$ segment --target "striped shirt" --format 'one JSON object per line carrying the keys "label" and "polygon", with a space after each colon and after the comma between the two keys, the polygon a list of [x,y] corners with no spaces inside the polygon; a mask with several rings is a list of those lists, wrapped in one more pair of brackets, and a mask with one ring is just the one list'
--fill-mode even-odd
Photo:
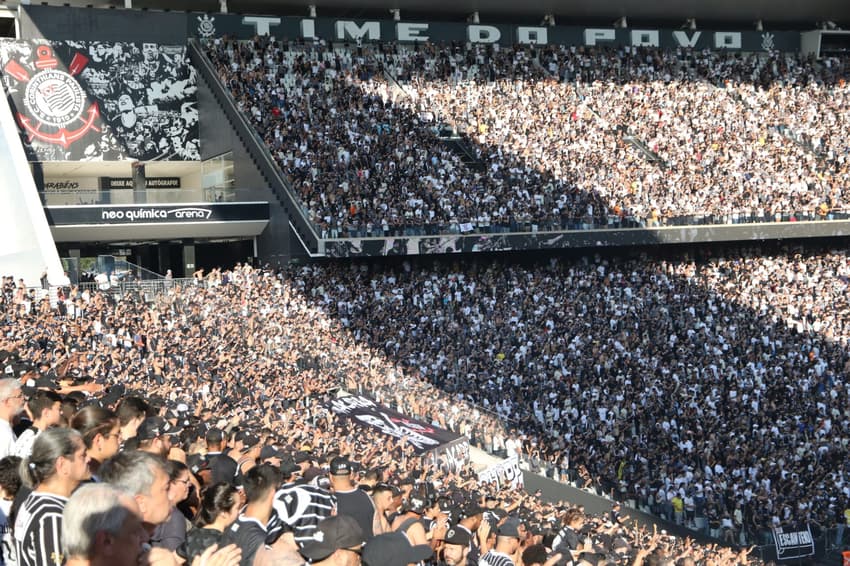
{"label": "striped shirt", "polygon": [[334,495],[322,488],[308,484],[287,483],[276,492],[273,506],[275,513],[269,527],[270,533],[278,534],[275,518],[284,523],[292,530],[296,542],[301,543],[311,539],[316,530],[320,521],[334,514],[337,506]]}
{"label": "striped shirt", "polygon": [[60,566],[64,561],[61,544],[62,522],[62,513],[68,498],[40,492],[32,492],[23,503],[15,520],[14,535],[18,562],[18,566],[45,566],[49,565]]}
{"label": "striped shirt", "polygon": [[490,550],[479,559],[478,566],[515,566],[513,560],[508,555],[494,550]]}

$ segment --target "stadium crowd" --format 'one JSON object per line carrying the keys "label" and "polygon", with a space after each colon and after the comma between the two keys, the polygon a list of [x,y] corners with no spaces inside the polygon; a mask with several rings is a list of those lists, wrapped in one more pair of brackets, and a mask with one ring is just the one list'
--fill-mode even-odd
{"label": "stadium crowd", "polygon": [[387,437],[370,428],[342,422],[326,406],[340,388],[370,387],[381,398],[438,420],[432,410],[444,406],[447,426],[494,428],[499,420],[415,377],[418,370],[384,356],[354,332],[328,315],[320,304],[334,283],[334,273],[306,294],[303,286],[317,283],[318,271],[277,273],[238,266],[233,270],[213,271],[185,288],[176,284],[150,303],[138,295],[74,289],[61,292],[55,306],[34,292],[19,292],[14,279],[4,280],[0,303],[3,333],[0,342],[0,416],[0,482],[4,527],[4,564],[189,564],[217,566],[308,563],[387,565],[422,563],[509,565],[701,562],[720,565],[747,562],[749,551],[702,545],[631,527],[615,508],[607,517],[591,517],[567,503],[548,504],[519,490],[478,482],[471,468],[447,469],[417,457],[405,438]]}
{"label": "stadium crowd", "polygon": [[[845,208],[843,191],[850,175],[846,140],[847,118],[842,109],[848,95],[846,59],[832,59],[817,63],[803,56],[771,52],[755,55],[709,51],[549,46],[447,45],[399,45],[388,43],[356,47],[281,41],[264,37],[245,42],[217,39],[207,44],[207,53],[298,192],[308,214],[328,237],[402,235],[443,232],[544,230],[627,223],[783,221],[822,218]],[[474,160],[464,159],[437,136],[447,126],[469,139]]]}
{"label": "stadium crowd", "polygon": [[[420,459],[406,442],[346,424],[326,408],[336,390],[368,391],[381,403],[470,437],[472,443],[497,454],[515,455],[536,471],[598,490],[685,525],[735,543],[763,542],[771,526],[807,522],[822,529],[843,525],[848,500],[846,371],[848,258],[842,253],[751,256],[744,253],[728,258],[666,261],[647,258],[617,263],[590,257],[528,265],[496,261],[462,270],[454,266],[309,265],[278,272],[246,267],[200,274],[195,285],[175,286],[148,304],[143,297],[73,289],[55,306],[17,290],[13,279],[3,285],[0,358],[9,378],[0,382],[0,479],[11,520],[19,564],[28,556],[68,555],[63,545],[108,548],[111,538],[74,539],[61,525],[89,513],[107,513],[87,499],[61,516],[69,495],[89,477],[119,489],[111,496],[148,527],[124,532],[168,551],[147,551],[149,562],[196,558],[218,540],[220,561],[243,561],[302,560],[332,508],[356,521],[361,531],[340,526],[320,537],[378,541],[373,548],[386,549],[396,529],[408,534],[398,556],[429,550],[451,565],[452,539],[469,548],[470,565],[492,548],[528,565],[524,551],[543,543],[541,564],[555,552],[578,564],[688,558],[733,564],[733,552],[637,532],[616,521],[588,518],[565,503],[553,506],[515,490],[478,483],[471,469],[449,470]],[[370,556],[368,541],[361,558],[368,564],[408,563]],[[248,501],[240,516],[233,490],[241,486]],[[88,487],[78,492],[102,503],[109,497]],[[33,428],[20,425],[23,407]],[[195,529],[187,530],[186,517],[195,517]],[[131,471],[154,470],[146,479]],[[42,511],[51,521],[32,522]],[[471,533],[453,539],[460,526]],[[49,528],[49,538],[30,531]]]}

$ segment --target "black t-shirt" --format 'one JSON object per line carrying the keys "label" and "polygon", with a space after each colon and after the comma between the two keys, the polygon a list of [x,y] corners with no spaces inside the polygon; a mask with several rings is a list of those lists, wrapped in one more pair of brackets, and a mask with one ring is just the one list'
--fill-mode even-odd
{"label": "black t-shirt", "polygon": [[187,533],[185,543],[178,548],[177,552],[180,557],[185,559],[188,564],[191,564],[195,557],[200,556],[206,549],[215,544],[219,543],[223,536],[223,532],[210,528],[197,528],[191,530]]}
{"label": "black t-shirt", "polygon": [[211,471],[212,479],[212,483],[225,482],[234,485],[237,472],[238,471],[237,462],[224,453],[212,453],[207,456],[208,460],[208,464]]}
{"label": "black t-shirt", "polygon": [[226,546],[230,544],[235,544],[242,550],[242,555],[240,566],[252,566],[256,552],[265,545],[267,534],[266,528],[257,519],[245,517],[241,517],[222,535],[220,546]]}
{"label": "black t-shirt", "polygon": [[337,507],[338,514],[343,515],[348,515],[354,518],[362,530],[366,539],[374,537],[373,529],[373,525],[376,509],[370,496],[359,488],[354,488],[353,490],[344,492],[336,491]]}

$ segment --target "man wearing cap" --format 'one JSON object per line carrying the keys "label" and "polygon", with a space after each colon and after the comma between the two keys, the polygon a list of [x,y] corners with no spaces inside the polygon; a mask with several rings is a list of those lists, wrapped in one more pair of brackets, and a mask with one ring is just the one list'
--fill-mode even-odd
{"label": "man wearing cap", "polygon": [[330,479],[333,492],[337,499],[337,507],[338,513],[348,515],[354,518],[362,530],[367,539],[374,536],[373,524],[376,519],[376,507],[370,496],[355,485],[351,478],[351,462],[346,458],[341,456],[333,459],[330,464]]}
{"label": "man wearing cap", "polygon": [[509,518],[497,529],[496,546],[481,557],[479,561],[479,566],[515,566],[514,558],[520,546],[520,521],[515,518]]}
{"label": "man wearing cap", "polygon": [[148,417],[142,422],[137,431],[138,447],[140,451],[152,453],[167,459],[171,448],[171,436],[180,433],[180,428],[173,426],[161,417]]}
{"label": "man wearing cap", "polygon": [[354,566],[360,562],[360,555],[366,540],[362,531],[354,518],[346,515],[337,515],[323,520],[319,524],[317,530],[310,539],[305,541],[300,551],[301,555],[313,565],[328,566]]}
{"label": "man wearing cap", "polygon": [[465,566],[472,538],[466,530],[453,527],[446,532],[444,541],[445,545],[443,551],[443,556],[444,560],[448,566]]}

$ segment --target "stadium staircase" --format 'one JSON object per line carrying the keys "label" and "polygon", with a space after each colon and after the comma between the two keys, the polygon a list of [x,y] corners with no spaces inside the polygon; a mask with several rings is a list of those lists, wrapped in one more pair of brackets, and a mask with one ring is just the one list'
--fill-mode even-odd
{"label": "stadium staircase", "polygon": [[301,205],[292,186],[282,175],[277,164],[265,144],[238,108],[229,90],[221,81],[213,65],[197,40],[190,39],[188,43],[190,59],[198,72],[198,80],[209,89],[245,149],[276,199],[288,216],[290,225],[310,255],[319,254],[320,237]]}
{"label": "stadium staircase", "polygon": [[[472,170],[482,172],[486,170],[486,165],[478,156],[467,136],[458,134],[450,125],[443,120],[439,113],[432,109],[428,110],[435,115],[438,125],[436,129],[437,136],[444,146],[456,155],[466,167]],[[379,57],[372,54],[370,58],[376,68],[381,70],[385,79],[391,85],[393,90],[408,99],[412,98],[406,89],[397,79]]]}

